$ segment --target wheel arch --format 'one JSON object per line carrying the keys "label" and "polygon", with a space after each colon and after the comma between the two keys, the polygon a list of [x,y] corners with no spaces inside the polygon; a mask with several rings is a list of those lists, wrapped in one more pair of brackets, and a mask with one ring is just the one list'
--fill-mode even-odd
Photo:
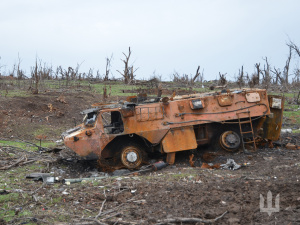
{"label": "wheel arch", "polygon": [[146,152],[150,152],[152,149],[152,144],[146,139],[141,136],[134,134],[131,134],[127,135],[123,135],[115,137],[110,143],[105,146],[105,147],[101,152],[101,157],[104,158],[109,158],[114,157],[117,152],[121,149],[122,145],[124,145],[129,142],[133,143],[132,142],[137,144],[145,149]]}

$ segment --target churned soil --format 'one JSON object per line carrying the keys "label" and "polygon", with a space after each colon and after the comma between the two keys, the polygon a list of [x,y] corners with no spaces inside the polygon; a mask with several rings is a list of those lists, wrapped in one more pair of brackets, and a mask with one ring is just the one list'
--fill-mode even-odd
{"label": "churned soil", "polygon": [[[96,214],[106,198],[103,211],[115,210],[114,213],[120,213],[111,221],[116,221],[120,218],[124,221],[145,224],[154,224],[161,220],[178,217],[213,219],[227,212],[217,223],[222,224],[300,224],[300,150],[290,150],[283,147],[259,149],[250,155],[242,153],[218,155],[210,163],[214,164],[225,163],[229,157],[242,166],[239,170],[211,169],[200,168],[205,161],[198,153],[195,157],[197,167],[191,167],[188,162],[188,154],[178,154],[176,164],[155,172],[137,173],[133,175],[109,178],[100,182],[98,187],[93,186],[71,185],[67,187],[70,192],[68,204],[72,205],[74,201],[82,200],[86,203],[79,206],[84,207],[89,205]],[[90,164],[85,161],[77,161],[77,170],[74,170],[74,165],[70,161],[66,170],[67,177],[76,177],[80,174],[88,177],[97,174],[96,165],[92,160]],[[260,209],[260,194],[265,199],[263,208],[271,207],[275,208],[275,197],[279,194],[279,209],[270,215]],[[273,196],[272,205],[267,206],[267,194],[270,190]],[[106,196],[104,190],[100,187],[105,186],[109,187]],[[101,167],[98,171],[98,176],[103,176]],[[294,136],[294,140],[300,141],[299,136]]]}
{"label": "churned soil", "polygon": [[[300,224],[300,150],[290,150],[282,147],[260,149],[250,155],[240,152],[233,154],[222,154],[215,157],[209,162],[205,162],[199,149],[194,158],[196,167],[190,167],[188,154],[178,154],[175,164],[157,171],[140,172],[136,171],[124,171],[128,174],[121,175],[124,170],[115,171],[108,174],[97,168],[97,160],[83,160],[67,149],[63,150],[59,153],[52,153],[51,157],[58,159],[49,165],[33,172],[52,172],[53,176],[58,177],[59,181],[53,184],[47,184],[37,181],[21,178],[14,183],[14,187],[25,192],[34,192],[34,198],[29,198],[21,204],[23,210],[28,210],[32,213],[30,217],[16,217],[10,223],[28,222],[33,221],[42,224],[46,221],[50,223],[75,224],[96,224],[100,222],[106,224],[113,224],[117,222],[121,224],[156,224],[166,220],[179,217],[190,218],[200,218],[205,220],[214,219],[227,212],[223,217],[217,220],[216,224]],[[230,158],[242,166],[237,170],[213,169],[201,168],[204,163],[211,163],[215,166],[225,162]],[[78,183],[65,184],[62,180],[72,178],[90,178],[99,176],[101,180],[85,181]],[[260,194],[265,200],[262,208],[275,208],[270,216],[260,208]],[[270,190],[273,196],[272,205],[267,205],[267,194]],[[279,195],[279,207],[276,211],[274,202],[277,195]],[[299,136],[294,136],[294,140],[299,140]],[[190,222],[189,224],[203,224]]]}
{"label": "churned soil", "polygon": [[[8,97],[0,96],[0,137],[7,138],[12,137],[27,140],[32,140],[36,139],[36,136],[40,136],[45,137],[42,139],[51,140],[57,140],[61,138],[61,133],[66,130],[71,128],[78,124],[82,123],[83,115],[80,115],[80,112],[85,109],[90,108],[92,104],[103,101],[100,95],[82,91],[82,92],[71,93],[67,92],[45,92],[34,95],[22,97]],[[106,101],[114,101],[113,97]]]}
{"label": "churned soil", "polygon": [[[177,154],[175,164],[158,171],[139,172],[134,170],[123,176],[105,172],[102,168],[98,168],[96,160],[84,160],[75,155],[71,150],[65,149],[58,153],[48,153],[55,160],[46,166],[34,167],[27,165],[16,167],[2,172],[11,178],[11,189],[19,193],[23,190],[19,203],[9,204],[9,208],[0,208],[5,211],[15,209],[30,212],[29,216],[18,216],[18,212],[8,223],[0,219],[2,224],[24,224],[28,223],[47,224],[155,224],[160,223],[167,224],[166,220],[179,217],[204,219],[205,220],[214,219],[227,212],[223,217],[217,220],[216,224],[300,224],[300,150],[292,150],[285,147],[288,142],[299,146],[300,136],[288,134],[284,137],[271,148],[264,146],[249,155],[239,152],[233,154],[225,153],[210,153],[210,148],[196,150],[194,158],[196,167],[191,167],[189,163],[189,156],[186,152]],[[93,103],[101,101],[100,97],[88,93],[74,94],[64,93],[63,98],[65,102],[57,100],[61,95],[60,93],[47,93],[32,97],[16,97],[8,100],[0,96],[0,137],[6,138],[15,137],[22,139],[33,140],[36,129],[47,132],[47,138],[55,140],[61,137],[59,132],[74,126],[74,120],[78,124],[81,120],[80,111],[89,107]],[[26,172],[52,173],[54,177],[58,177],[59,181],[53,184],[47,184],[20,177],[20,172],[15,172],[23,166]],[[243,167],[237,170],[214,169],[203,168],[206,163],[217,165],[226,163],[227,159],[232,159]],[[63,179],[80,178],[103,177],[99,180],[89,181],[67,185]],[[260,207],[260,196],[264,197],[264,208],[275,208],[270,215]],[[273,194],[272,205],[267,205],[267,195],[269,191]],[[279,195],[279,207],[276,211],[274,202],[277,195]],[[185,224],[203,224],[192,222]],[[39,161],[32,165],[39,165]]]}

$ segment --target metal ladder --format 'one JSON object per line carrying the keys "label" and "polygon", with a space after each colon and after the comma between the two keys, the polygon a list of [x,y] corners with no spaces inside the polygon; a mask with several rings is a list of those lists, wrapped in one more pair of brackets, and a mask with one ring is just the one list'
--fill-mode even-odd
{"label": "metal ladder", "polygon": [[[252,121],[250,114],[250,111],[244,111],[246,112],[242,112],[236,113],[238,118],[239,128],[240,126],[240,132],[242,139],[243,149],[245,153],[249,153],[248,150],[245,149],[245,144],[252,143],[253,145],[253,150],[256,151],[256,146],[254,134],[253,128]],[[252,134],[252,141],[244,141],[244,134],[247,134],[250,133]],[[242,125],[244,124],[250,124],[251,130],[249,131],[243,131]],[[248,119],[250,120],[241,121],[241,117],[239,116],[242,114],[248,114]]]}

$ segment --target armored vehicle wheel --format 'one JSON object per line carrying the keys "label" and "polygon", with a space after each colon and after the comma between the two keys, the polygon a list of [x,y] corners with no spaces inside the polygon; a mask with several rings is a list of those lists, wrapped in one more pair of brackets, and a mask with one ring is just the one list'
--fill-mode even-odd
{"label": "armored vehicle wheel", "polygon": [[120,156],[122,164],[129,169],[135,169],[141,166],[141,165],[144,160],[144,153],[143,149],[139,146],[131,143],[123,147],[121,151],[120,152]]}
{"label": "armored vehicle wheel", "polygon": [[233,152],[238,150],[241,145],[241,139],[240,135],[236,132],[231,130],[229,130],[222,133],[221,134],[219,139],[219,143],[222,149],[227,150],[225,151]]}

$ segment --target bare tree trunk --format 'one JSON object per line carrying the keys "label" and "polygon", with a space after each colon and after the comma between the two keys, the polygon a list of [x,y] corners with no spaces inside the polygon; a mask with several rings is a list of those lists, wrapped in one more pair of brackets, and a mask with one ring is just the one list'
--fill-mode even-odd
{"label": "bare tree trunk", "polygon": [[161,97],[162,95],[162,85],[160,82],[157,89],[158,89],[157,97]]}
{"label": "bare tree trunk", "polygon": [[112,57],[113,57],[113,53],[109,59],[107,56],[106,61],[106,69],[104,79],[104,81],[108,81],[109,79],[110,70]]}
{"label": "bare tree trunk", "polygon": [[38,85],[39,81],[38,70],[37,58],[36,60],[36,63],[34,71],[35,85],[35,89],[33,93],[34,94],[38,94]]}
{"label": "bare tree trunk", "polygon": [[240,70],[239,68],[239,74],[237,78],[236,77],[237,80],[236,81],[240,89],[245,85],[244,78],[244,76],[243,65]]}
{"label": "bare tree trunk", "polygon": [[200,74],[199,69],[200,71],[200,66],[197,67],[199,68],[197,68],[195,76],[193,78],[191,83],[193,84],[197,78],[198,78]]}
{"label": "bare tree trunk", "polygon": [[131,54],[131,50],[129,46],[129,51],[127,56],[124,52],[123,54],[125,57],[125,59],[121,61],[125,62],[124,63],[124,68],[123,72],[120,72],[118,69],[117,72],[118,72],[122,75],[124,79],[124,83],[127,84],[129,84],[134,78],[134,74],[137,70],[138,68],[134,70],[133,71],[133,66],[129,66],[129,61]]}
{"label": "bare tree trunk", "polygon": [[260,82],[260,74],[261,72],[260,67],[260,63],[256,63],[255,66],[257,71],[257,75],[258,79],[257,77],[258,81],[258,86]]}
{"label": "bare tree trunk", "polygon": [[288,80],[289,72],[289,67],[292,55],[292,48],[293,47],[289,46],[289,53],[288,58],[286,62],[286,64],[284,68],[283,75],[285,80],[285,84],[284,85],[286,90],[287,90],[289,82]]}
{"label": "bare tree trunk", "polygon": [[266,65],[264,65],[264,77],[263,82],[265,89],[268,89],[271,81],[270,70],[270,65],[268,61],[267,57],[264,59],[266,63]]}

